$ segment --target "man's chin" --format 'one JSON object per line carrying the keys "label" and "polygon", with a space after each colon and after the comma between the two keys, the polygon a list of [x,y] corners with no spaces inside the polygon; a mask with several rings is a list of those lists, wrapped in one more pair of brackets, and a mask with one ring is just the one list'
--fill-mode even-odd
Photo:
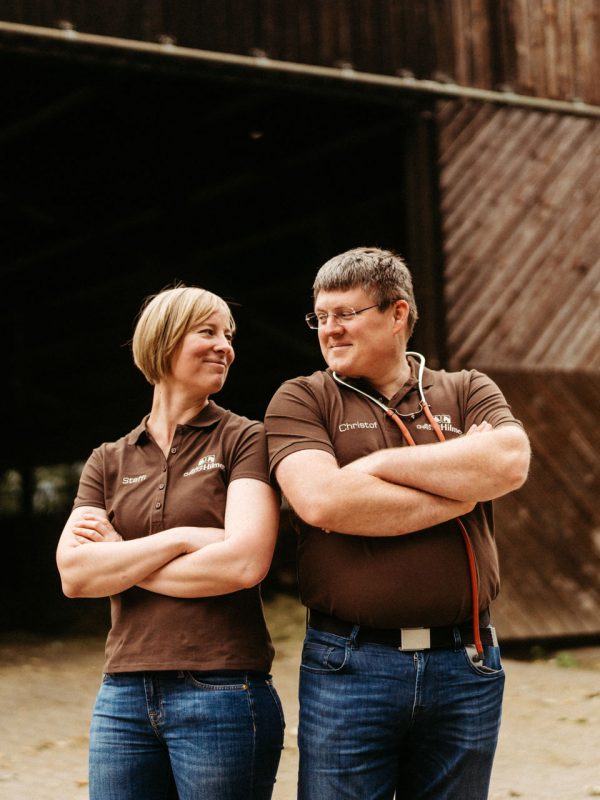
{"label": "man's chin", "polygon": [[359,377],[359,373],[348,360],[332,358],[328,362],[328,366],[335,372],[341,376],[349,377],[350,378]]}

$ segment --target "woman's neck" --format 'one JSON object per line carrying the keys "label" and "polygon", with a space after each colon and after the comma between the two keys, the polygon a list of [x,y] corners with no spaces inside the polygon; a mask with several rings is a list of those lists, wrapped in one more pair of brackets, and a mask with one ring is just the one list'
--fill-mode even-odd
{"label": "woman's neck", "polygon": [[163,385],[159,384],[155,386],[151,411],[146,425],[148,430],[156,442],[166,454],[170,448],[177,426],[188,421],[197,415],[208,403],[208,396],[197,397],[184,394]]}

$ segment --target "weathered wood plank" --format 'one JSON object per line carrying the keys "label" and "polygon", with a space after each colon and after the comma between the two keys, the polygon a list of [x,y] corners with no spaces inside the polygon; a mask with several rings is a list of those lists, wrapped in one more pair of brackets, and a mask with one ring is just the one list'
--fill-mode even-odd
{"label": "weathered wood plank", "polygon": [[53,0],[34,2],[5,0],[0,11],[0,20],[55,28],[64,20],[82,32],[153,41],[162,34],[174,35],[180,45],[235,53],[264,52],[272,58],[330,66],[349,63],[359,70],[383,74],[406,74],[484,88],[511,88],[522,93],[569,100],[575,97],[590,103],[600,103],[600,4],[595,0],[399,0],[252,0],[245,1],[142,0],[138,2]]}
{"label": "weathered wood plank", "polygon": [[600,359],[600,174],[595,167],[600,158],[600,125],[594,121],[507,109],[476,106],[474,110],[456,102],[454,119],[451,113],[452,104],[440,104],[440,137],[441,203],[446,263],[446,296],[449,351],[454,363],[480,362],[571,369],[575,367],[595,368]]}
{"label": "weathered wood plank", "polygon": [[594,499],[600,489],[600,480],[595,453],[600,445],[600,433],[593,421],[600,402],[600,378],[588,373],[529,372],[491,372],[503,389],[516,414],[524,423],[531,440],[534,457],[529,481],[522,490],[498,501],[496,505],[496,530],[502,570],[502,590],[493,607],[494,622],[503,638],[520,639],[583,634],[598,634],[600,629],[600,573],[596,565],[600,550],[596,532],[600,523],[600,512]]}

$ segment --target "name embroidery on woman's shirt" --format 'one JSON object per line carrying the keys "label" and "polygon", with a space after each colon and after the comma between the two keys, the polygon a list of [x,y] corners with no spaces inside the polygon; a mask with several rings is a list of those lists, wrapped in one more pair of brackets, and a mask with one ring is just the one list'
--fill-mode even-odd
{"label": "name embroidery on woman's shirt", "polygon": [[142,482],[147,479],[147,474],[143,474],[135,476],[124,476],[122,479],[122,484],[137,484]]}

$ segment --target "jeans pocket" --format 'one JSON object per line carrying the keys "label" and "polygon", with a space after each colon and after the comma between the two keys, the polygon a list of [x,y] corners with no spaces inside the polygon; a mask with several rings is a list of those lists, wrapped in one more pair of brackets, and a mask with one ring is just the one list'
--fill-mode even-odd
{"label": "jeans pocket", "polygon": [[207,691],[244,691],[248,689],[248,685],[244,674],[224,674],[216,672],[188,671],[185,673],[191,684],[197,688]]}
{"label": "jeans pocket", "polygon": [[464,648],[463,652],[470,668],[473,672],[481,676],[488,677],[492,677],[504,674],[504,672],[501,660],[500,648],[496,646],[486,646],[484,649],[484,657],[482,661],[475,661],[473,660],[477,653],[475,646],[469,645]]}
{"label": "jeans pocket", "polygon": [[274,703],[278,711],[281,723],[281,728],[283,732],[285,729],[285,718],[282,704],[279,696],[273,684],[272,680],[268,679],[266,682],[267,687],[270,693]]}
{"label": "jeans pocket", "polygon": [[332,643],[322,643],[310,641],[305,641],[302,652],[301,665],[301,669],[315,673],[340,673],[346,665],[348,658],[348,648],[345,643],[341,644],[341,640],[339,645]]}

